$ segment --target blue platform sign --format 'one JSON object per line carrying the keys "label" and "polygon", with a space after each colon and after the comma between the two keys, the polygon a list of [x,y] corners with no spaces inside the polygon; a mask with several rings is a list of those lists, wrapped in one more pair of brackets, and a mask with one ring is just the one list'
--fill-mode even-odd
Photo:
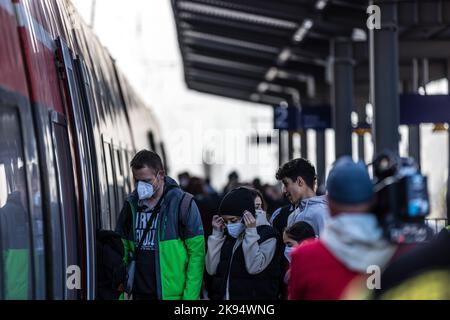
{"label": "blue platform sign", "polygon": [[299,122],[299,114],[300,116],[299,110],[295,107],[291,106],[287,107],[283,106],[274,106],[274,129],[287,130],[294,131],[298,129]]}
{"label": "blue platform sign", "polygon": [[[434,95],[402,94],[400,97],[400,125],[418,125],[422,123],[450,123],[450,95]],[[311,106],[305,105],[300,108],[276,106],[274,109],[274,129],[297,131],[295,130],[308,129],[323,130],[328,128],[332,128],[332,110],[330,105],[319,105]]]}
{"label": "blue platform sign", "polygon": [[328,105],[321,105],[317,106],[303,106],[299,108],[294,107],[274,106],[274,129],[295,131],[302,129],[314,129],[318,130],[330,128],[332,127],[331,120],[331,107]]}
{"label": "blue platform sign", "polygon": [[417,125],[423,123],[450,123],[450,95],[427,95],[427,96],[416,94],[402,94],[400,97],[400,124],[405,125]]}
{"label": "blue platform sign", "polygon": [[332,123],[331,106],[329,105],[318,105],[316,106],[303,106],[301,113],[301,121],[302,121],[301,125],[303,129],[309,129],[324,130],[332,127]]}

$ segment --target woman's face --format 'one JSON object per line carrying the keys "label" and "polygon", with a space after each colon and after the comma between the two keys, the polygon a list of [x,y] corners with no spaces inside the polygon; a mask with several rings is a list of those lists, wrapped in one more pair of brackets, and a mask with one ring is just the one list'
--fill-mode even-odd
{"label": "woman's face", "polygon": [[255,203],[255,210],[263,210],[262,203],[262,199],[258,196],[257,196],[254,201]]}
{"label": "woman's face", "polygon": [[242,219],[242,217],[227,215],[223,215],[221,216],[223,219],[225,224],[234,223],[240,222]]}
{"label": "woman's face", "polygon": [[290,238],[289,237],[286,233],[287,232],[283,232],[283,241],[286,247],[294,247],[298,245],[299,243],[296,241]]}

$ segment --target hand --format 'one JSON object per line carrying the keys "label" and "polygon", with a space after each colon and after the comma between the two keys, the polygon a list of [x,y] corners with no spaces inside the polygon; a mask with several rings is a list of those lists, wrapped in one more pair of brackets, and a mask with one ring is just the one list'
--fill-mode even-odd
{"label": "hand", "polygon": [[243,216],[244,222],[247,228],[256,228],[256,220],[254,216],[253,216],[251,212],[247,211],[246,210]]}
{"label": "hand", "polygon": [[212,221],[212,226],[214,230],[218,231],[223,232],[225,225],[223,218],[222,218],[218,215],[214,215]]}

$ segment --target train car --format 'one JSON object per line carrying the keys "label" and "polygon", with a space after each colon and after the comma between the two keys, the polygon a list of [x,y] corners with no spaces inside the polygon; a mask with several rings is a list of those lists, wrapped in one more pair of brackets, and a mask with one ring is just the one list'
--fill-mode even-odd
{"label": "train car", "polygon": [[[0,32],[2,43],[0,47],[0,252],[0,299],[96,299],[96,270],[95,241],[96,229],[114,229],[125,195],[133,189],[133,183],[129,163],[135,151],[144,148],[155,150],[165,158],[164,146],[156,120],[150,109],[143,104],[91,29],[84,23],[70,0],[0,0]],[[80,278],[68,286],[68,277],[78,274]]]}

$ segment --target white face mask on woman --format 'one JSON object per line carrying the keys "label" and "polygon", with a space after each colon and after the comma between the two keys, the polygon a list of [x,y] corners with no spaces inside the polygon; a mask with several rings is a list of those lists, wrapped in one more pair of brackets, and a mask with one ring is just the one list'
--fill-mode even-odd
{"label": "white face mask on woman", "polygon": [[265,217],[266,213],[264,210],[260,209],[256,209],[255,212],[256,216],[264,215]]}
{"label": "white face mask on woman", "polygon": [[292,259],[291,254],[295,248],[296,247],[290,247],[286,246],[285,249],[284,254],[286,258],[289,262],[290,264]]}
{"label": "white face mask on woman", "polygon": [[238,238],[241,233],[245,230],[245,226],[242,222],[238,222],[236,223],[230,223],[226,225],[229,235],[232,236],[234,238]]}

